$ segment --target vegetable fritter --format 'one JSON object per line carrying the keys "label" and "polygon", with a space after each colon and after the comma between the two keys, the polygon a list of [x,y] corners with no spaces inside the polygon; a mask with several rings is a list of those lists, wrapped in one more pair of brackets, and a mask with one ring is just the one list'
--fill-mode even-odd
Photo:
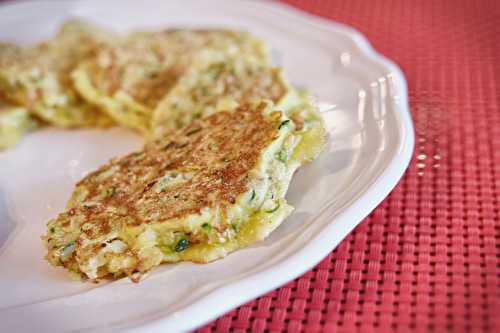
{"label": "vegetable fritter", "polygon": [[[322,126],[296,128],[294,120],[274,108],[272,103],[254,103],[229,111],[221,111],[202,119],[198,119],[179,131],[150,143],[142,150],[111,161],[79,182],[64,212],[55,219],[48,222],[48,232],[44,238],[48,249],[47,259],[54,265],[64,267],[83,278],[97,281],[102,278],[115,278],[126,275],[135,279],[161,263],[185,260],[203,263],[218,259],[237,249],[266,238],[293,210],[284,198],[293,174],[302,163],[318,154],[324,143]],[[310,140],[310,131],[318,132],[314,140]],[[304,155],[305,150],[314,151]]]}

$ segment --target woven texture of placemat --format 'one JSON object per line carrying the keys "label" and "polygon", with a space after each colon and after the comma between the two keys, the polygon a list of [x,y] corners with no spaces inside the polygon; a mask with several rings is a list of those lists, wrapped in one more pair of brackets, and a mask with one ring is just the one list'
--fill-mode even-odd
{"label": "woven texture of placemat", "polygon": [[399,64],[408,80],[410,103],[416,131],[415,153],[406,174],[387,199],[346,238],[333,252],[311,271],[282,287],[242,306],[200,329],[200,332],[313,332],[317,331],[338,332],[500,332],[500,223],[499,219],[500,183],[500,1],[450,1],[433,0],[404,1],[346,0],[306,1],[286,1],[304,11],[351,25],[363,33],[376,49]]}

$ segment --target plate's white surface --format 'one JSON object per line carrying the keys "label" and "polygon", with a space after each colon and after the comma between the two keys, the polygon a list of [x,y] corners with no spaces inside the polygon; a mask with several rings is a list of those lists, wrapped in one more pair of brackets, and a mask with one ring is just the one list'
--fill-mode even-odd
{"label": "plate's white surface", "polygon": [[317,97],[329,131],[328,147],[318,160],[298,171],[287,197],[296,208],[292,216],[264,242],[233,254],[223,260],[207,265],[185,263],[159,267],[138,285],[126,279],[97,285],[84,284],[70,280],[63,270],[50,267],[43,259],[45,252],[39,237],[45,232],[45,222],[63,208],[75,182],[86,173],[112,157],[140,147],[141,139],[123,129],[70,131],[47,129],[30,135],[16,148],[0,154],[0,329],[4,332],[108,331],[126,329],[148,332],[154,329],[164,332],[192,329],[244,302],[256,297],[300,275],[322,259],[389,193],[404,172],[412,153],[414,137],[408,109],[405,81],[399,69],[374,52],[364,38],[351,29],[302,14],[285,6],[269,3],[218,1],[110,1],[91,0],[71,2],[26,2],[0,7],[0,39],[28,43],[50,37],[63,20],[76,15],[118,30],[175,26],[226,26],[246,29],[263,38],[272,46],[276,60],[284,68],[293,84],[308,87]]}

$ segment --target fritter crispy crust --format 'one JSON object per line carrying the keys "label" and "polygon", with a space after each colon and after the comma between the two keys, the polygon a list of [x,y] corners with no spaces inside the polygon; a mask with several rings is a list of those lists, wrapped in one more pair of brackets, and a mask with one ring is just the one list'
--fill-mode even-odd
{"label": "fritter crispy crust", "polygon": [[[113,160],[78,183],[76,187],[83,188],[88,192],[83,201],[89,200],[93,201],[108,189],[114,193],[103,200],[104,206],[115,206],[126,207],[130,224],[155,223],[199,212],[202,208],[211,207],[222,202],[234,203],[237,196],[247,190],[248,172],[255,166],[262,151],[276,137],[280,121],[280,113],[276,112],[270,117],[264,117],[261,111],[263,104],[253,111],[247,104],[234,112],[223,111],[203,120],[195,121],[170,139],[157,141],[149,146],[143,151]],[[179,184],[161,189],[158,185],[165,173],[174,173],[185,178]],[[89,219],[100,210],[97,208],[88,210],[86,215]],[[113,174],[108,177],[103,176],[112,170]]]}

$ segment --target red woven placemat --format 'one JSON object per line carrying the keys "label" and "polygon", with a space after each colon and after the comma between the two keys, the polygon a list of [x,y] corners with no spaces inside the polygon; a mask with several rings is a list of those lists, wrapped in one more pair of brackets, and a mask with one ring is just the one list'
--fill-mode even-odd
{"label": "red woven placemat", "polygon": [[233,311],[200,329],[200,332],[260,332],[269,331],[304,332],[325,331],[336,332],[407,331],[500,332],[500,224],[499,220],[500,182],[500,1],[352,1],[306,1],[290,0],[289,3],[308,12],[351,25],[366,35],[376,49],[399,64],[408,79],[411,109],[416,129],[416,146],[413,160],[405,176],[389,197],[326,258],[312,270],[289,284]]}

